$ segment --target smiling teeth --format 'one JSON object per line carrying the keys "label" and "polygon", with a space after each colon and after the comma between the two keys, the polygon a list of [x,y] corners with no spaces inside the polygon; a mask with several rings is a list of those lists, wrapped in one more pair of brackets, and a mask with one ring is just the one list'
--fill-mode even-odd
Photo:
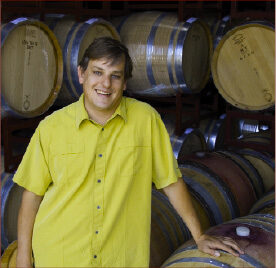
{"label": "smiling teeth", "polygon": [[97,90],[97,93],[105,95],[110,95],[112,93],[108,93],[100,90]]}

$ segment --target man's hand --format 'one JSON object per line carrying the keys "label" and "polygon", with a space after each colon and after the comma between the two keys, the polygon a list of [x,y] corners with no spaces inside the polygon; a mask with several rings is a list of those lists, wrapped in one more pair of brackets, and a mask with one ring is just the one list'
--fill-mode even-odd
{"label": "man's hand", "polygon": [[239,256],[239,254],[244,254],[244,252],[232,238],[228,237],[216,236],[211,236],[206,234],[202,234],[196,242],[199,250],[205,253],[209,254],[213,256],[218,257],[220,256],[219,249],[223,250],[235,256]]}

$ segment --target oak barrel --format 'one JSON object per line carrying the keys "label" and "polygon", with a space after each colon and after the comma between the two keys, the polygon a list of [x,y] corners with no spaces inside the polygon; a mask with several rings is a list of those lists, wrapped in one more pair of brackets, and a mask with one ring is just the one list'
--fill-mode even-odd
{"label": "oak barrel", "polygon": [[[198,250],[194,240],[190,240],[182,245],[179,249],[175,251],[171,257],[161,266],[164,267],[240,267],[275,267],[275,230],[274,232],[275,224],[275,218],[273,215],[265,214],[255,214],[235,219],[217,226],[210,228],[206,233],[211,235],[220,236],[225,236],[230,237],[238,243],[240,247],[244,249],[245,254],[240,254],[240,256],[236,257],[231,254],[224,251],[220,251],[220,257],[214,257]],[[249,229],[249,236],[239,236],[236,232],[236,227],[245,227]]]}
{"label": "oak barrel", "polygon": [[222,114],[219,119],[205,119],[200,121],[199,124],[199,128],[205,138],[208,150],[212,151],[219,148],[223,146],[224,142],[225,122],[225,114]]}
{"label": "oak barrel", "polygon": [[264,194],[252,207],[249,213],[250,214],[260,213],[263,214],[270,214],[275,215],[275,189]]}
{"label": "oak barrel", "polygon": [[[236,212],[236,216],[242,216],[247,215],[252,206],[256,202],[257,198],[251,179],[248,175],[242,168],[242,167],[228,157],[216,153],[206,152],[198,152],[196,153],[185,157],[181,163],[180,161],[180,165],[184,164],[192,166],[198,166],[210,171],[216,174],[219,179],[220,183],[225,185],[230,191],[233,197],[232,201],[235,205],[237,209]],[[210,183],[209,187],[212,187]]]}
{"label": "oak barrel", "polygon": [[1,248],[4,249],[13,241],[17,239],[17,224],[18,214],[21,202],[21,200],[24,189],[18,185],[14,183],[12,179],[14,174],[6,173],[2,173],[1,176]]}
{"label": "oak barrel", "polygon": [[194,153],[198,151],[204,151],[208,148],[207,147],[204,137],[201,132],[197,129],[191,128],[187,128],[180,137],[174,134],[170,135],[170,139],[172,146],[173,152],[176,159],[181,162],[183,157],[190,154]]}
{"label": "oak barrel", "polygon": [[70,16],[59,16],[55,19],[51,16],[46,16],[46,20],[49,25],[56,36],[61,46],[64,60],[64,74],[62,87],[58,98],[56,102],[57,105],[65,105],[76,101],[83,92],[82,85],[79,84],[77,68],[80,61],[83,56],[86,49],[93,41],[94,39],[105,36],[108,36],[118,40],[120,39],[119,35],[113,25],[109,22],[100,18],[91,18],[84,22],[78,22]]}
{"label": "oak barrel", "polygon": [[270,190],[275,184],[275,162],[274,157],[271,157],[262,153],[261,152],[249,149],[244,149],[236,151],[251,162],[257,170],[258,172],[261,176],[263,181],[264,187],[264,191],[266,192]]}
{"label": "oak barrel", "polygon": [[150,257],[150,267],[157,267],[161,265],[180,245],[191,238],[191,235],[189,231],[183,221],[175,210],[170,203],[168,199],[164,193],[160,191],[153,189],[152,192],[152,201],[151,222]]}
{"label": "oak barrel", "polygon": [[134,63],[133,76],[128,82],[128,91],[138,95],[167,96],[175,96],[177,91],[184,93],[198,93],[203,89],[209,79],[210,71],[210,59],[212,51],[212,40],[209,28],[203,20],[196,18],[190,18],[183,22],[178,21],[176,13],[164,13],[157,11],[142,12],[135,13],[122,19],[118,27],[122,42],[127,46]]}
{"label": "oak barrel", "polygon": [[264,22],[247,22],[228,31],[223,37],[217,46],[212,57],[211,68],[214,82],[219,92],[226,101],[240,109],[249,110],[262,110],[273,107],[275,102],[275,83],[274,79],[275,71],[274,61],[275,57],[275,32],[271,25]]}
{"label": "oak barrel", "polygon": [[3,114],[10,113],[15,116],[24,117],[35,117],[44,113],[52,106],[59,92],[61,86],[63,73],[63,61],[61,49],[57,40],[53,32],[49,29],[47,25],[40,21],[27,18],[21,17],[8,23],[1,27],[1,98],[2,102],[1,106]]}

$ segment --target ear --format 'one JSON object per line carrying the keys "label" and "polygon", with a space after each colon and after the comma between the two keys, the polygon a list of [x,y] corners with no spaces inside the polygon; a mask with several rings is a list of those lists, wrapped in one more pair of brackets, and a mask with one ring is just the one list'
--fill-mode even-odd
{"label": "ear", "polygon": [[125,80],[123,87],[123,91],[125,91],[127,87],[125,86],[127,86],[127,82]]}
{"label": "ear", "polygon": [[83,69],[79,66],[78,67],[78,73],[79,83],[82,84],[83,84],[84,78],[84,73]]}

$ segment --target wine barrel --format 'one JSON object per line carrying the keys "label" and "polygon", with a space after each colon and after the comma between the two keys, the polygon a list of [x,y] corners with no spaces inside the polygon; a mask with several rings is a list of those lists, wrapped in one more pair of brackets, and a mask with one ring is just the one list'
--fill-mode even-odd
{"label": "wine barrel", "polygon": [[225,115],[221,115],[219,119],[209,119],[201,120],[199,123],[199,128],[205,138],[208,150],[212,151],[216,149],[218,149],[223,146],[224,142],[225,122]]}
{"label": "wine barrel", "polygon": [[181,136],[176,136],[178,135],[173,134],[170,136],[170,140],[172,145],[174,155],[177,160],[181,162],[183,157],[190,154],[194,153],[198,151],[204,151],[208,148],[207,147],[204,137],[201,132],[197,129],[189,128],[187,128]]}
{"label": "wine barrel", "polygon": [[[191,238],[191,235],[189,230],[178,214],[172,206],[164,192],[161,190],[152,189],[152,202],[151,223],[150,258],[150,267],[158,267],[183,243]],[[202,226],[203,230],[207,230],[211,226],[210,222],[210,218],[206,209],[198,199],[192,190],[191,193],[191,197],[192,203],[197,213]]]}
{"label": "wine barrel", "polygon": [[227,32],[223,37],[216,48],[213,55],[211,65],[212,74],[214,82],[219,92],[226,101],[232,105],[245,110],[263,110],[273,107],[275,102],[275,84],[274,79],[275,69],[274,65],[275,51],[275,35],[274,28],[269,24],[258,22],[252,23],[247,21],[247,23],[236,27]]}
{"label": "wine barrel", "polygon": [[229,30],[230,26],[230,22],[231,20],[229,15],[225,16],[221,19],[216,18],[217,14],[209,15],[207,13],[207,16],[204,16],[204,14],[202,19],[207,23],[210,28],[212,34],[213,42],[213,48],[215,49],[218,44],[227,31]]}
{"label": "wine barrel", "polygon": [[17,248],[17,240],[15,240],[8,246],[1,257],[1,267],[4,268],[12,268],[16,267]]}
{"label": "wine barrel", "polygon": [[151,96],[175,96],[178,91],[185,93],[198,93],[203,89],[209,79],[210,69],[210,59],[212,52],[212,40],[209,28],[205,22],[197,18],[190,18],[184,22],[179,22],[176,13],[164,13],[156,11],[143,12],[135,13],[127,17],[120,22],[118,27],[122,41],[128,48],[134,64],[133,72],[133,76],[128,82],[128,91],[138,95]]}
{"label": "wine barrel", "polygon": [[271,191],[270,191],[265,194],[254,204],[249,213],[250,214],[260,213],[263,214],[270,214],[275,215],[275,190]]}
{"label": "wine barrel", "polygon": [[22,195],[24,189],[16,184],[13,183],[13,174],[5,173],[1,173],[1,186],[2,184],[1,191],[1,248],[4,249],[13,241],[17,239],[17,226],[18,212],[20,207]]}
{"label": "wine barrel", "polygon": [[255,133],[263,131],[269,130],[269,126],[265,124],[263,124],[256,120],[244,119],[240,119],[236,127],[237,128],[236,133],[237,131],[237,136],[245,135],[251,133]]}
{"label": "wine barrel", "polygon": [[62,87],[58,98],[55,104],[60,105],[65,105],[76,101],[83,92],[82,85],[79,84],[77,68],[79,63],[82,58],[87,47],[92,43],[94,39],[105,36],[108,36],[118,40],[120,39],[119,35],[111,23],[101,18],[92,18],[84,22],[78,22],[70,16],[59,16],[55,19],[51,16],[46,17],[46,22],[51,27],[59,42],[62,50],[64,61],[64,74]]}
{"label": "wine barrel", "polygon": [[225,156],[226,157],[228,157],[238,165],[242,168],[249,178],[252,184],[255,191],[256,197],[259,198],[263,195],[265,191],[263,182],[262,178],[256,169],[251,163],[250,161],[243,157],[239,154],[233,151],[216,151],[215,153],[221,154]]}
{"label": "wine barrel", "polygon": [[[9,245],[5,250],[2,256],[1,257],[1,267],[4,268],[13,268],[17,267],[16,265],[17,253],[17,249],[18,245],[17,240],[16,240],[9,244]],[[33,263],[33,257],[32,259],[32,265]]]}
{"label": "wine barrel", "polygon": [[253,133],[249,133],[241,135],[239,138],[240,141],[253,143],[254,144],[259,144],[266,145],[271,144],[272,137],[271,136],[271,131],[269,130],[265,130],[267,131],[262,131]]}
{"label": "wine barrel", "polygon": [[275,184],[275,163],[273,158],[266,155],[260,152],[248,149],[244,149],[242,150],[238,150],[237,152],[250,161],[258,171],[262,178],[265,190],[265,192],[269,191]]}
{"label": "wine barrel", "polygon": [[57,40],[53,32],[49,29],[47,25],[37,20],[21,17],[2,26],[1,31],[1,98],[2,114],[10,113],[14,116],[30,118],[40,115],[47,111],[53,104],[58,94],[61,87],[63,72],[63,61],[61,49]]}
{"label": "wine barrel", "polygon": [[150,267],[157,267],[161,265],[180,245],[191,238],[191,234],[181,218],[175,210],[170,203],[168,199],[164,194],[154,189],[152,191],[152,202],[151,223],[150,258]]}
{"label": "wine barrel", "polygon": [[[238,218],[214,227],[210,228],[206,233],[210,235],[231,237],[233,239],[238,243],[240,247],[244,249],[245,254],[241,254],[237,257],[224,251],[220,251],[220,257],[214,257],[198,250],[194,240],[191,240],[185,243],[177,250],[174,253],[161,267],[209,267],[213,266],[220,267],[275,267],[275,230],[274,232],[275,224],[275,217],[268,214],[254,214],[252,215]],[[250,233],[246,236],[240,236],[240,233],[235,232],[237,227],[245,227]]]}
{"label": "wine barrel", "polygon": [[252,206],[257,200],[255,191],[251,181],[249,177],[243,169],[233,161],[229,158],[215,153],[201,152],[196,153],[185,157],[183,161],[180,165],[184,164],[192,166],[196,165],[215,173],[231,192],[234,198],[234,202],[238,208],[238,211],[236,211],[236,215],[239,216],[247,215]]}

